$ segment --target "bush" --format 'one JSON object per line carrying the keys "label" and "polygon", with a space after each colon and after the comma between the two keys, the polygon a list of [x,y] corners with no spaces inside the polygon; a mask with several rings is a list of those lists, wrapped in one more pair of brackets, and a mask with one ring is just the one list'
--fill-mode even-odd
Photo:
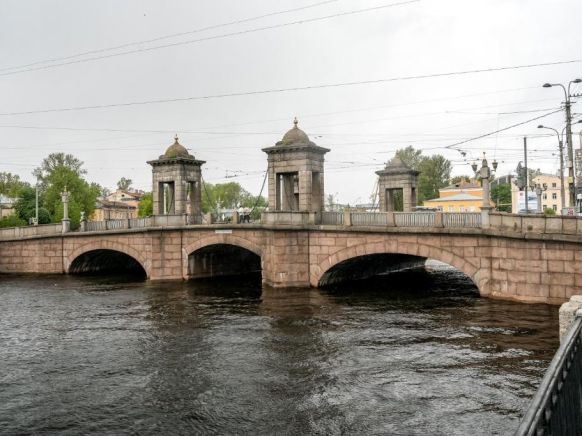
{"label": "bush", "polygon": [[28,225],[27,224],[27,223],[16,215],[11,215],[9,216],[4,218],[0,220],[0,228],[19,227]]}
{"label": "bush", "polygon": [[543,213],[547,216],[554,216],[556,215],[556,211],[552,208],[545,208]]}

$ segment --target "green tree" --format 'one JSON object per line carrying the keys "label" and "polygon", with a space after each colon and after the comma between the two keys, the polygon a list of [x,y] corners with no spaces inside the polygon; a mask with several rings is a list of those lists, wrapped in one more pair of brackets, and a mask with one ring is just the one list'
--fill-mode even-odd
{"label": "green tree", "polygon": [[65,189],[70,192],[69,213],[72,228],[76,228],[79,224],[81,211],[88,217],[94,212],[96,199],[100,194],[102,189],[97,183],[90,184],[82,178],[86,171],[82,168],[83,162],[71,155],[60,153],[53,153],[43,160],[40,167],[36,169],[33,174],[40,180],[43,188],[43,205],[51,215],[53,222],[59,222],[62,218],[62,205],[61,194]]}
{"label": "green tree", "polygon": [[511,187],[509,184],[498,184],[491,189],[491,199],[496,203],[498,211],[507,212],[511,212],[512,208],[512,204]]}
{"label": "green tree", "polygon": [[151,192],[149,193],[145,193],[141,198],[138,207],[138,217],[145,217],[153,215],[153,197]]}
{"label": "green tree", "polygon": [[122,177],[117,183],[117,188],[120,190],[128,191],[133,183],[131,179],[128,179],[124,177]]}
{"label": "green tree", "polygon": [[417,187],[417,202],[420,204],[427,200],[438,197],[438,190],[448,185],[452,168],[450,161],[445,158],[441,155],[423,156],[421,150],[417,150],[410,146],[396,151],[396,155],[410,168],[420,172]]}
{"label": "green tree", "polygon": [[397,150],[395,154],[405,165],[414,170],[419,170],[420,164],[424,160],[425,156],[422,156],[422,151],[414,149],[412,146],[407,146],[406,148]]}
{"label": "green tree", "polygon": [[552,208],[545,208],[543,212],[545,216],[554,216],[556,215],[556,211]]}
{"label": "green tree", "polygon": [[451,171],[451,163],[441,155],[434,155],[429,157],[425,157],[420,164],[418,168],[419,174],[417,190],[418,194],[418,201],[423,202],[430,199],[437,198],[439,193],[439,189],[448,185],[449,183]]}
{"label": "green tree", "polygon": [[[16,213],[20,219],[29,224],[31,218],[36,217],[36,189],[29,186],[23,188],[19,191],[15,205]],[[39,224],[47,224],[51,222],[51,218],[50,214],[46,208],[42,207],[42,196],[39,194]]]}
{"label": "green tree", "polygon": [[23,220],[16,215],[11,215],[9,216],[4,218],[0,220],[0,228],[19,227],[27,225],[27,222]]}
{"label": "green tree", "polygon": [[30,183],[22,181],[18,175],[7,172],[0,172],[0,194],[4,195],[11,198],[17,198],[18,194],[21,189],[26,187],[30,187]]}
{"label": "green tree", "polygon": [[261,196],[254,196],[243,188],[239,183],[233,182],[217,184],[204,183],[202,190],[202,210],[204,213],[211,212],[224,208],[229,209],[234,209],[239,207],[255,209],[251,217],[252,219],[256,219],[261,210],[267,206],[267,202],[265,198]]}

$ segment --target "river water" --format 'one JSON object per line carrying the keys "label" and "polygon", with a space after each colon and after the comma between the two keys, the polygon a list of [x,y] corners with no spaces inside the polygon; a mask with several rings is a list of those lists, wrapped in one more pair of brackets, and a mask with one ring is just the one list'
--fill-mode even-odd
{"label": "river water", "polygon": [[479,298],[472,284],[454,270],[438,267],[427,273],[410,272],[327,290],[302,289],[288,290],[262,289],[256,278],[215,281],[153,283],[118,277],[28,276],[0,276],[0,434],[118,435],[255,434],[366,434],[473,435],[512,434],[558,345],[557,306],[529,305]]}

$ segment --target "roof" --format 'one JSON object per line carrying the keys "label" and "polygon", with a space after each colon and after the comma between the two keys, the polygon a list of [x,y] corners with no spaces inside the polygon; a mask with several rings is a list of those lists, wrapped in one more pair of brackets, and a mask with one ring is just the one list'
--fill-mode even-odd
{"label": "roof", "polygon": [[288,145],[296,143],[310,143],[309,137],[305,132],[298,128],[298,121],[296,117],[293,122],[294,123],[294,127],[285,133],[282,139],[277,145]]}
{"label": "roof", "polygon": [[479,189],[483,188],[478,184],[474,183],[470,183],[464,182],[466,183],[459,183],[447,186],[448,187],[442,188],[441,189],[441,190],[445,190],[466,189]]}
{"label": "roof", "polygon": [[482,200],[482,197],[473,195],[470,195],[465,193],[461,193],[459,194],[450,196],[442,198],[430,199],[432,200],[426,200],[425,203],[428,202],[439,202],[462,201],[478,201]]}
{"label": "roof", "polygon": [[179,157],[188,158],[194,158],[194,156],[190,155],[185,147],[180,144],[178,140],[177,134],[174,139],[176,139],[174,143],[168,147],[163,157],[168,158],[175,158]]}
{"label": "roof", "polygon": [[414,170],[409,167],[402,161],[398,155],[396,155],[388,162],[383,170],[376,171],[377,176],[378,175],[405,174],[409,174],[415,176],[419,174],[419,171]]}
{"label": "roof", "polygon": [[261,149],[268,154],[280,153],[284,153],[288,151],[294,152],[301,151],[307,151],[323,155],[331,150],[330,149],[318,146],[313,142],[309,138],[305,132],[298,128],[298,121],[296,117],[293,122],[295,126],[288,131],[287,131],[281,140],[276,143],[274,146]]}
{"label": "roof", "polygon": [[122,202],[106,200],[107,199],[98,198],[96,201],[96,208],[117,208],[126,210],[129,209],[136,209],[136,206],[130,205],[126,202]]}

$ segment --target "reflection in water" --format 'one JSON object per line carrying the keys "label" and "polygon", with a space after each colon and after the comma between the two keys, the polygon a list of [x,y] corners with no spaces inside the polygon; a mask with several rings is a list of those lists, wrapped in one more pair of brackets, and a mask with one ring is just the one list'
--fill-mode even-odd
{"label": "reflection in water", "polygon": [[557,308],[544,305],[529,305],[482,299],[462,275],[445,268],[424,273],[408,272],[326,290],[302,289],[291,290],[261,289],[260,278],[231,281],[159,282],[136,282],[119,278],[50,276],[0,276],[0,434],[58,433],[63,434],[382,434],[511,434],[557,347]]}

